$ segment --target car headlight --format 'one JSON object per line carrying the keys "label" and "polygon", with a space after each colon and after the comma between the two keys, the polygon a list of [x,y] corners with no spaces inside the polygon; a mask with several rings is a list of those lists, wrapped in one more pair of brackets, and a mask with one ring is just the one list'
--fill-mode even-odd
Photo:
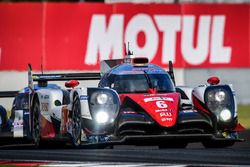
{"label": "car headlight", "polygon": [[212,90],[208,92],[207,95],[207,100],[210,101],[218,102],[220,103],[226,100],[226,94],[225,90],[216,90],[212,91]]}
{"label": "car headlight", "polygon": [[89,103],[89,107],[90,113],[94,119],[97,124],[95,125],[98,126],[101,124],[103,124],[107,125],[113,123],[116,118],[117,117],[120,105],[119,97],[117,93],[113,90],[108,88],[88,88],[88,96],[90,97],[88,103]]}
{"label": "car headlight", "polygon": [[108,113],[103,111],[100,111],[96,113],[95,118],[98,124],[99,123],[107,123],[109,119],[109,117]]}
{"label": "car headlight", "polygon": [[113,98],[112,94],[108,93],[110,92],[100,91],[96,91],[98,92],[94,92],[91,96],[90,101],[92,104],[101,105],[108,105],[113,104]]}
{"label": "car headlight", "polygon": [[108,99],[108,95],[104,93],[101,93],[97,95],[96,98],[98,104],[103,104],[107,103]]}
{"label": "car headlight", "polygon": [[224,122],[227,122],[231,120],[232,116],[231,112],[229,112],[231,111],[227,109],[223,109],[220,113],[219,115],[219,119]]}
{"label": "car headlight", "polygon": [[215,100],[219,102],[221,102],[225,100],[226,94],[224,91],[220,91],[216,92],[214,96],[215,96]]}
{"label": "car headlight", "polygon": [[207,107],[212,114],[217,118],[218,128],[221,129],[227,129],[233,127],[235,124],[234,118],[236,117],[235,114],[235,103],[233,93],[231,89],[228,85],[217,85],[215,86],[208,86],[206,89],[204,99]]}

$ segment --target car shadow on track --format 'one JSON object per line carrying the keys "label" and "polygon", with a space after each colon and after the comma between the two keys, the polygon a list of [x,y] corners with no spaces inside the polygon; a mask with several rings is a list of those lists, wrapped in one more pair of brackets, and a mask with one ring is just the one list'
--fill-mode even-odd
{"label": "car shadow on track", "polygon": [[[38,148],[35,147],[35,145],[30,143],[31,142],[20,140],[11,140],[9,141],[0,141],[0,150],[13,150],[24,149],[28,150],[39,149],[72,149],[75,147],[72,147],[70,143],[49,142],[44,143]],[[250,130],[245,130],[247,131],[244,131],[239,134],[240,138],[246,139],[245,140],[245,142],[239,142],[235,143],[232,147],[228,147],[234,149],[238,148],[243,149],[250,149]],[[158,147],[154,146],[144,146],[146,147],[141,146],[135,147],[136,146],[118,145],[120,146],[108,147],[105,149],[113,149],[111,148],[118,149],[158,149]],[[196,148],[200,149],[204,148],[205,149],[201,143],[190,143],[189,145],[188,143],[187,149],[196,149]],[[80,149],[96,149],[96,147],[80,147]]]}

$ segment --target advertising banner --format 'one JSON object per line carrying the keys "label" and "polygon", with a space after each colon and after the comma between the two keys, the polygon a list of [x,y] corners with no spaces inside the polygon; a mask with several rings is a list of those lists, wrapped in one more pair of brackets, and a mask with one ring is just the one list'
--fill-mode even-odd
{"label": "advertising banner", "polygon": [[144,4],[119,3],[115,4],[93,3],[0,3],[0,70],[13,70],[20,71],[27,70],[27,64],[30,62],[35,70],[40,70],[42,65],[44,70],[98,70],[100,65],[100,61],[106,59],[119,59],[124,57],[124,44],[129,42],[131,51],[133,51],[135,57],[147,57],[151,62],[163,67],[168,67],[168,61],[172,60],[176,68],[250,68],[250,5],[246,4]]}

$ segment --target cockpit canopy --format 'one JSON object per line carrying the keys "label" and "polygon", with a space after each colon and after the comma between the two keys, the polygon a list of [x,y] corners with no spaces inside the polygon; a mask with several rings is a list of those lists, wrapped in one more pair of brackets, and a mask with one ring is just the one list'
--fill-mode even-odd
{"label": "cockpit canopy", "polygon": [[103,76],[99,84],[99,87],[109,87],[112,89],[116,90],[118,94],[125,93],[147,93],[149,88],[156,88],[157,92],[160,93],[164,93],[175,92],[175,88],[173,83],[169,75],[166,71],[159,67],[155,65],[150,64],[146,66],[134,66],[130,64],[123,64],[114,68]]}

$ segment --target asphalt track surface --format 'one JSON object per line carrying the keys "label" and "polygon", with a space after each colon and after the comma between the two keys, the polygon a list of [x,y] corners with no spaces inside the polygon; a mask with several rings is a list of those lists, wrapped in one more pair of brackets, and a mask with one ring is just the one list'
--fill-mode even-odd
{"label": "asphalt track surface", "polygon": [[89,163],[93,162],[110,163],[126,163],[133,164],[142,163],[146,166],[153,166],[157,164],[161,166],[167,166],[172,164],[179,165],[193,165],[218,166],[245,165],[250,166],[250,130],[240,133],[242,138],[244,138],[248,141],[241,143],[237,143],[233,146],[228,148],[218,149],[206,149],[200,144],[193,143],[189,144],[186,149],[158,149],[158,147],[124,146],[116,146],[112,149],[85,149],[87,148],[76,149],[66,146],[62,147],[58,146],[54,146],[45,148],[36,149],[33,145],[28,144],[24,144],[0,145],[0,160],[15,160],[20,161],[24,160],[39,161],[47,161],[74,162]]}

